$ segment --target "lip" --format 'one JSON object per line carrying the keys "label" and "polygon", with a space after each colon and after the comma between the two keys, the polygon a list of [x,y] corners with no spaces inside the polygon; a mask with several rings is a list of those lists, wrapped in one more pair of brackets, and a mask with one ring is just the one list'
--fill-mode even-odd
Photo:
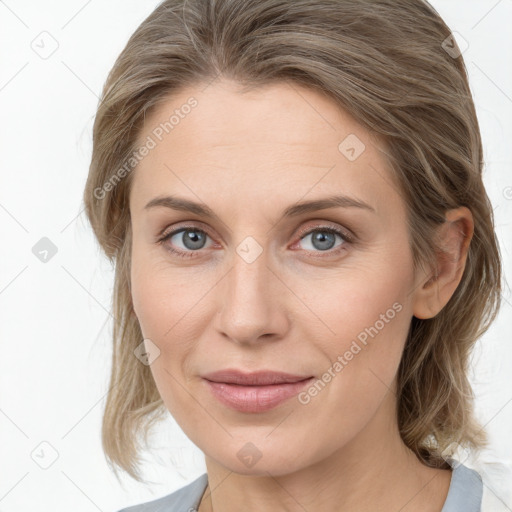
{"label": "lip", "polygon": [[236,370],[228,369],[204,375],[203,378],[213,396],[223,404],[240,412],[259,413],[272,409],[299,393],[301,389],[311,382],[314,376],[294,375],[288,373],[271,371],[262,371],[247,373]]}
{"label": "lip", "polygon": [[226,369],[211,373],[201,376],[205,379],[213,382],[249,386],[260,386],[280,384],[295,383],[313,377],[310,375],[295,375],[283,372],[267,370],[262,370],[254,372],[245,372],[235,369]]}

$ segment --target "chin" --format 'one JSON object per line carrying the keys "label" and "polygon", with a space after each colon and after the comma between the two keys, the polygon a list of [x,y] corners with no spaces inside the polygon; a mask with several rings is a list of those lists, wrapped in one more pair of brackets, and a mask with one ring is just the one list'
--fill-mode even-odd
{"label": "chin", "polygon": [[240,475],[253,476],[280,476],[292,473],[307,465],[304,459],[304,450],[299,446],[285,446],[280,442],[281,448],[273,445],[267,441],[266,446],[261,447],[263,440],[260,444],[255,437],[255,443],[245,440],[241,442],[232,442],[227,445],[222,446],[220,453],[218,450],[209,451],[206,460],[211,459],[214,463],[222,466],[228,470]]}

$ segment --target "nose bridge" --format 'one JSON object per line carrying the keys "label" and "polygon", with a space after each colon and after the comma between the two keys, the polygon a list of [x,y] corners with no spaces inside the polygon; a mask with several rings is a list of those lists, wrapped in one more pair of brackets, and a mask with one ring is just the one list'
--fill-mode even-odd
{"label": "nose bridge", "polygon": [[219,329],[232,340],[240,342],[247,342],[256,341],[262,335],[278,334],[284,325],[279,318],[283,315],[282,304],[279,304],[279,295],[276,291],[275,278],[267,266],[269,262],[266,251],[253,239],[246,239],[239,244],[233,257],[232,267],[223,283],[223,289],[220,299],[219,306],[221,310]]}
{"label": "nose bridge", "polygon": [[247,245],[240,245],[237,249],[237,254],[233,260],[232,280],[231,285],[236,297],[252,302],[256,301],[253,307],[262,300],[263,296],[268,290],[268,274],[270,273],[267,267],[267,255],[262,252],[258,255],[254,255],[254,249],[250,247],[247,252]]}

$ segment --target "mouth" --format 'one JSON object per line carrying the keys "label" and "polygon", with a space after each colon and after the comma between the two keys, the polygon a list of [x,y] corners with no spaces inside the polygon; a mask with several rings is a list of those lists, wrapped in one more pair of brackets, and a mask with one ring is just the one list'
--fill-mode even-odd
{"label": "mouth", "polygon": [[247,386],[260,386],[295,383],[311,378],[313,376],[303,375],[295,375],[287,373],[265,370],[255,372],[247,373],[234,369],[227,369],[203,375],[203,378],[209,381],[218,383],[233,384]]}
{"label": "mouth", "polygon": [[274,408],[296,395],[307,385],[314,380],[314,376],[294,375],[288,373],[269,371],[262,371],[251,373],[246,373],[236,370],[223,370],[218,372],[211,373],[203,376],[204,381],[212,394],[220,403],[239,412],[254,413],[261,413]]}

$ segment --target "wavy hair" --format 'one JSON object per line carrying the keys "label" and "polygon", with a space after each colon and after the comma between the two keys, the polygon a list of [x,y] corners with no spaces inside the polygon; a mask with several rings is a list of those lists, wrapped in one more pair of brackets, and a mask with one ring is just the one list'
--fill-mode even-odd
{"label": "wavy hair", "polygon": [[397,377],[397,417],[401,439],[427,467],[448,468],[446,457],[452,454],[454,443],[476,451],[488,445],[488,436],[474,416],[474,396],[468,377],[471,349],[498,314],[501,295],[501,258],[494,227],[493,211],[482,181],[483,155],[480,132],[464,61],[446,23],[426,0],[164,0],[136,29],[117,59],[106,80],[94,122],[92,158],[84,194],[85,211],[101,248],[115,267],[112,309],[114,316],[111,377],[103,416],[102,442],[107,461],[116,474],[119,467],[140,481],[140,451],[150,428],[166,412],[148,366],[139,363],[133,352],[143,338],[131,301],[130,282],[131,225],[128,198],[134,170],[121,169],[134,155],[145,117],[174,92],[222,77],[233,80],[248,89],[284,80],[324,93],[385,142],[388,159],[408,210],[408,229],[414,266],[434,266],[438,247],[434,231],[444,220],[444,211],[464,205],[471,210],[475,226],[461,282],[445,307],[432,319],[412,319]]}

